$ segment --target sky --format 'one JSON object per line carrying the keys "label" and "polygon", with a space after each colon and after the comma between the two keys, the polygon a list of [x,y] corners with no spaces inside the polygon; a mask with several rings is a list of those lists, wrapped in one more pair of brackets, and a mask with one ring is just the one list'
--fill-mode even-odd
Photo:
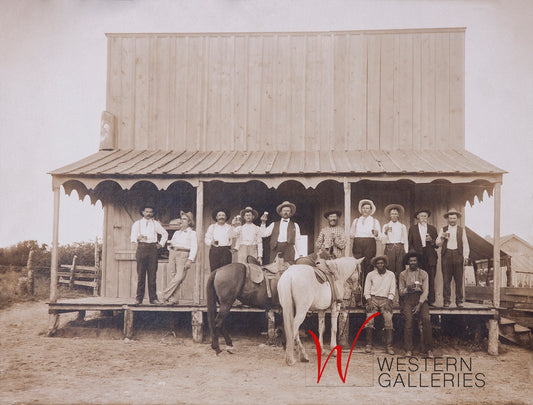
{"label": "sky", "polygon": [[[197,32],[316,31],[454,27],[466,27],[465,62],[465,125],[467,149],[508,172],[503,178],[501,235],[513,233],[533,243],[533,79],[533,0],[323,0],[293,1],[235,0],[173,1],[143,0],[0,0],[0,176],[0,248],[31,239],[50,244],[52,237],[53,198],[49,172],[98,151],[101,113],[105,108],[107,44],[105,32]],[[61,195],[59,243],[91,240],[102,235],[102,205],[91,206],[88,200],[81,202],[74,192],[72,197]],[[488,198],[466,209],[466,224],[483,236],[493,234],[493,200]]]}

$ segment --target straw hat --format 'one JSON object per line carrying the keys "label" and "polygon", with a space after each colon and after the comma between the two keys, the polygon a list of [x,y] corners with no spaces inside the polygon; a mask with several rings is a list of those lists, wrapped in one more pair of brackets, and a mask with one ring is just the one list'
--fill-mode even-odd
{"label": "straw hat", "polygon": [[283,202],[277,206],[276,211],[281,217],[281,212],[282,208],[287,207],[291,208],[291,212],[290,216],[292,216],[294,215],[296,211],[296,207],[295,204],[289,202],[289,201],[285,201]]}
{"label": "straw hat", "polygon": [[405,210],[403,206],[399,204],[390,204],[386,206],[384,210],[385,216],[388,218],[390,216],[390,212],[392,209],[396,209],[399,212],[400,216],[403,216],[405,212]]}
{"label": "straw hat", "polygon": [[383,255],[379,255],[381,256],[377,256],[371,259],[371,265],[374,266],[375,266],[377,261],[382,260],[384,261],[386,266],[388,265],[388,260],[387,256]]}
{"label": "straw hat", "polygon": [[358,208],[359,213],[363,214],[362,213],[362,206],[366,204],[368,204],[370,205],[372,210],[371,211],[370,215],[373,215],[376,211],[376,207],[372,200],[367,199],[363,199],[359,201]]}
{"label": "straw hat", "polygon": [[180,217],[185,216],[187,217],[188,221],[188,226],[192,228],[196,227],[195,226],[195,221],[194,216],[192,212],[188,212],[180,211]]}
{"label": "straw hat", "polygon": [[458,219],[459,218],[463,215],[461,213],[453,208],[451,209],[443,215],[445,219],[446,218],[447,219],[449,215],[453,214],[457,215]]}
{"label": "straw hat", "polygon": [[252,213],[253,219],[254,220],[258,217],[258,213],[256,210],[249,206],[246,207],[240,211],[240,216],[244,218],[245,213],[250,212]]}

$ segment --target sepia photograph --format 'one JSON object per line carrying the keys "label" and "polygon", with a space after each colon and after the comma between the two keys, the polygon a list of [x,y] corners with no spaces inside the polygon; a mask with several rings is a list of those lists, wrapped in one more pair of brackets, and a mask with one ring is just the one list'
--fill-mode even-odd
{"label": "sepia photograph", "polygon": [[19,0],[0,0],[0,137],[1,224],[0,229],[0,404],[248,404],[260,401],[276,404],[428,403],[443,404],[530,404],[533,400],[533,56],[533,2],[526,0],[270,0]]}

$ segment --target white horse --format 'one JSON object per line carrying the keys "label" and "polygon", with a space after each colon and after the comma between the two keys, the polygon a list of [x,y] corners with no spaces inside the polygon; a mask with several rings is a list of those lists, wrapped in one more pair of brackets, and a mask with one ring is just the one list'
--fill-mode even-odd
{"label": "white horse", "polygon": [[[337,323],[340,308],[332,299],[332,293],[329,281],[321,284],[317,281],[313,268],[308,265],[296,264],[289,267],[282,275],[278,284],[278,291],[280,303],[282,307],[286,340],[286,361],[288,365],[292,365],[296,362],[294,358],[294,345],[295,341],[300,354],[300,361],[305,362],[310,361],[299,337],[299,328],[309,310],[317,310],[319,321],[319,342],[323,348],[323,335],[325,328],[325,311],[331,308],[331,349],[336,346]],[[326,262],[328,267],[336,272],[338,276],[337,282],[342,298],[346,281],[351,278],[353,285],[357,285],[361,276],[361,268],[360,263],[364,260],[351,257],[343,257]]]}

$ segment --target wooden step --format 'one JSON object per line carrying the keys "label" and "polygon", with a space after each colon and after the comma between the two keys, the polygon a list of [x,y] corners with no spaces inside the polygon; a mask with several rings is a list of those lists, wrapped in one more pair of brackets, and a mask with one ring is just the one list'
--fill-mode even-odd
{"label": "wooden step", "polygon": [[501,317],[499,322],[500,332],[502,334],[506,336],[511,336],[514,332],[514,327],[516,323],[516,322],[512,320],[507,318]]}

